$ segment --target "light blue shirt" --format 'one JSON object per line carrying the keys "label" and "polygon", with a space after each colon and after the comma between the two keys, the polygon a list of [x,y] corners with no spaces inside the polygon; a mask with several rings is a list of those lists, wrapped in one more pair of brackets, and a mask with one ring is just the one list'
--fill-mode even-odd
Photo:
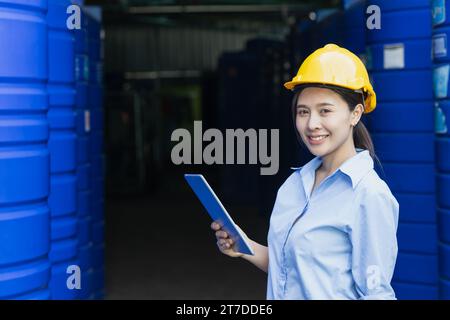
{"label": "light blue shirt", "polygon": [[267,299],[395,299],[395,294],[390,284],[393,274],[398,250],[396,235],[398,221],[399,205],[386,184],[373,169],[373,160],[367,150],[357,149],[357,154],[344,162],[339,168],[321,182],[311,195],[311,191],[315,180],[315,172],[322,162],[320,157],[314,158],[304,166],[295,170],[279,189],[271,216],[268,237],[269,265],[268,272]]}

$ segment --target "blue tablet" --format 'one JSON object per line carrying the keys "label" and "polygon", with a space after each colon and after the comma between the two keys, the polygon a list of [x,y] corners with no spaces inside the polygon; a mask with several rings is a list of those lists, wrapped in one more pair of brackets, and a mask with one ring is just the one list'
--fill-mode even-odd
{"label": "blue tablet", "polygon": [[222,225],[224,230],[228,233],[230,237],[236,244],[235,248],[238,252],[250,255],[255,255],[245,236],[241,233],[232,219],[214,192],[201,174],[185,174],[184,176],[188,183],[199,199],[204,207],[206,209],[213,221],[217,221]]}

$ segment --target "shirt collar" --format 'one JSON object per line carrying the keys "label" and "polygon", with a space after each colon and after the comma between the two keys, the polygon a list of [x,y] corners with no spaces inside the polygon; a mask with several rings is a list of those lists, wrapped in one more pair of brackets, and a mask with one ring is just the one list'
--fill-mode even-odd
{"label": "shirt collar", "polygon": [[349,176],[352,181],[352,185],[353,189],[354,189],[363,177],[374,167],[374,163],[372,158],[368,150],[358,149],[357,150],[357,154],[344,162],[340,167],[339,170],[348,176]]}
{"label": "shirt collar", "polygon": [[[354,189],[367,172],[372,169],[374,165],[373,160],[368,150],[356,148],[357,154],[350,158],[345,161],[335,172],[339,170],[350,178],[352,183],[352,188]],[[322,157],[315,157],[310,161],[302,167],[294,168],[290,168],[296,170],[300,169],[300,173],[304,181],[313,179],[314,182],[314,174],[317,168],[321,165],[322,161]]]}

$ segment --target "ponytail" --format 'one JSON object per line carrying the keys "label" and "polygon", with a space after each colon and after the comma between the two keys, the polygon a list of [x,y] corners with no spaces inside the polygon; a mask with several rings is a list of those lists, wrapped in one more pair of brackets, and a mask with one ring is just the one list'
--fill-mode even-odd
{"label": "ponytail", "polygon": [[368,150],[370,155],[374,161],[379,167],[384,177],[385,177],[385,173],[381,162],[375,153],[374,146],[370,134],[361,119],[353,129],[353,138],[356,149],[357,148]]}

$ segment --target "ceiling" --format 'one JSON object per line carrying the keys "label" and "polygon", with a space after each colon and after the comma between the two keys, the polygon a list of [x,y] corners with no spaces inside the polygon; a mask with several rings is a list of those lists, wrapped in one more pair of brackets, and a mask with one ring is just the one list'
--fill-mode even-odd
{"label": "ceiling", "polygon": [[341,1],[337,0],[264,0],[260,1],[250,0],[85,0],[85,5],[97,5],[103,7],[103,19],[105,24],[151,24],[175,26],[192,25],[208,26],[214,28],[232,28],[244,22],[246,25],[251,24],[256,28],[260,25],[286,25],[298,19],[307,18],[310,12],[323,8],[327,8],[339,6]]}

